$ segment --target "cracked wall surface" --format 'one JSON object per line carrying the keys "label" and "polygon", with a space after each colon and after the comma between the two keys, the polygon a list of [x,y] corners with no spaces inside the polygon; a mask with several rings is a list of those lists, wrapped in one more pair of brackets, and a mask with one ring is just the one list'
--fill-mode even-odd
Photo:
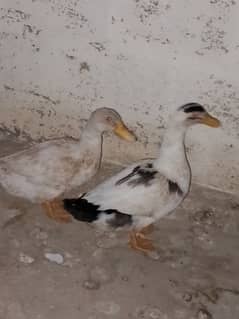
{"label": "cracked wall surface", "polygon": [[153,0],[103,0],[96,2],[69,0],[2,0],[0,6],[0,85],[1,129],[25,137],[39,140],[67,135],[77,137],[90,112],[97,107],[108,106],[116,108],[139,136],[140,142],[134,145],[125,145],[109,137],[105,149],[106,156],[114,159],[131,161],[137,158],[155,154],[169,116],[177,106],[186,102],[197,101],[203,104],[216,116],[222,120],[223,128],[216,130],[197,126],[188,134],[187,145],[195,181],[231,192],[239,193],[239,92],[238,88],[239,52],[238,24],[239,2],[232,0],[203,0],[199,1]]}

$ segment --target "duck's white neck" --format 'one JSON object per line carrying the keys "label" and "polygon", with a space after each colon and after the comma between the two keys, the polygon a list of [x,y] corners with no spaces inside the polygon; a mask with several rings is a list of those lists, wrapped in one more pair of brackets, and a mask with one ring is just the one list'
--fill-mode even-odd
{"label": "duck's white neck", "polygon": [[96,162],[100,160],[102,153],[102,151],[103,133],[96,129],[90,125],[87,124],[84,130],[82,131],[79,143],[79,146],[75,145],[75,150],[79,157],[85,156],[85,151],[87,154],[90,153],[93,160],[94,158]]}
{"label": "duck's white neck", "polygon": [[187,128],[183,126],[179,126],[175,127],[170,126],[167,130],[160,148],[159,153],[154,165],[162,174],[174,182],[178,183],[181,188],[184,192],[187,192],[190,184],[191,176],[191,172],[189,164],[187,159],[185,147],[185,136]]}
{"label": "duck's white neck", "polygon": [[86,141],[89,142],[93,141],[93,142],[97,140],[97,139],[101,139],[102,135],[102,131],[101,133],[91,122],[88,122],[82,132],[81,135],[80,141],[82,142]]}

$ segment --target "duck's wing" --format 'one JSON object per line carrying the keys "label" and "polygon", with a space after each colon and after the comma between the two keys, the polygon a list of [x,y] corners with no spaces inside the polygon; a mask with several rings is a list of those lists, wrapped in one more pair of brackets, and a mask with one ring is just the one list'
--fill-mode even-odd
{"label": "duck's wing", "polygon": [[8,192],[14,195],[25,197],[31,199],[33,198],[32,191],[37,192],[37,196],[45,198],[47,193],[52,197],[57,196],[65,187],[67,175],[72,166],[71,161],[68,161],[67,156],[69,156],[69,151],[67,148],[67,144],[62,141],[53,141],[45,142],[25,150],[0,159],[0,183]]}
{"label": "duck's wing", "polygon": [[44,174],[43,170],[49,166],[53,166],[56,165],[56,160],[60,157],[59,154],[60,153],[64,154],[65,142],[64,140],[60,141],[49,141],[38,144],[33,146],[28,149],[23,150],[5,157],[0,158],[0,167],[4,169],[8,173],[10,172],[26,176],[31,176],[35,174]]}
{"label": "duck's wing", "polygon": [[[130,166],[120,172],[97,186],[96,188],[77,199],[68,199],[64,200],[65,206],[69,212],[71,209],[71,205],[73,205],[75,210],[85,210],[86,207],[80,206],[89,203],[98,207],[101,211],[113,209],[128,214],[144,214],[153,204],[152,202],[156,199],[155,192],[158,192],[162,186],[162,191],[166,186],[166,191],[168,191],[167,184],[167,179],[163,176],[154,168],[152,160],[144,160]],[[91,211],[94,211],[93,207],[91,207]]]}

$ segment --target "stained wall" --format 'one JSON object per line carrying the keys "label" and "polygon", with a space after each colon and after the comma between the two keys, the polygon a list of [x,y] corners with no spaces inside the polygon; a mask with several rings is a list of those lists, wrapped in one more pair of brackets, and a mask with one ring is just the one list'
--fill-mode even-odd
{"label": "stained wall", "polygon": [[223,127],[219,129],[212,129],[200,126],[192,128],[187,137],[187,146],[194,176],[194,181],[228,191],[239,192],[239,93],[238,89],[239,53],[239,40],[238,36],[239,22],[239,3],[233,0],[202,0],[198,1],[186,0],[120,0],[82,1],[70,0],[2,0],[0,4],[0,93],[1,127],[24,137],[38,140],[63,136],[79,137],[80,131],[91,111],[99,106],[110,106],[118,110],[129,125],[139,135],[139,142],[134,145],[120,143],[115,138],[107,137],[105,145],[105,157],[122,162],[129,162],[137,158],[155,155],[169,116],[180,105],[187,102],[197,101],[203,104],[215,115],[221,119]]}

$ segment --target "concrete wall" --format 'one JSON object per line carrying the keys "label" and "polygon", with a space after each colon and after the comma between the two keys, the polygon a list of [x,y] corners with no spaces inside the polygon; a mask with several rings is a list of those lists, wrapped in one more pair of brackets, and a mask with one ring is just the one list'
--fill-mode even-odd
{"label": "concrete wall", "polygon": [[204,127],[194,127],[188,136],[187,143],[195,181],[229,191],[239,192],[239,93],[238,89],[239,51],[238,31],[239,27],[239,4],[233,0],[106,0],[94,1],[80,0],[1,0],[0,7],[0,88],[1,126],[26,137],[39,138],[45,137],[49,138],[65,135],[79,136],[81,127],[91,110],[103,105],[116,108],[137,133],[141,143],[126,146],[118,143],[115,139],[107,141],[115,146],[115,153],[106,147],[106,156],[121,161],[125,157],[129,161],[142,156],[154,154],[163,131],[168,116],[174,108],[185,102],[197,101],[203,104],[223,121],[223,128],[215,130]]}

